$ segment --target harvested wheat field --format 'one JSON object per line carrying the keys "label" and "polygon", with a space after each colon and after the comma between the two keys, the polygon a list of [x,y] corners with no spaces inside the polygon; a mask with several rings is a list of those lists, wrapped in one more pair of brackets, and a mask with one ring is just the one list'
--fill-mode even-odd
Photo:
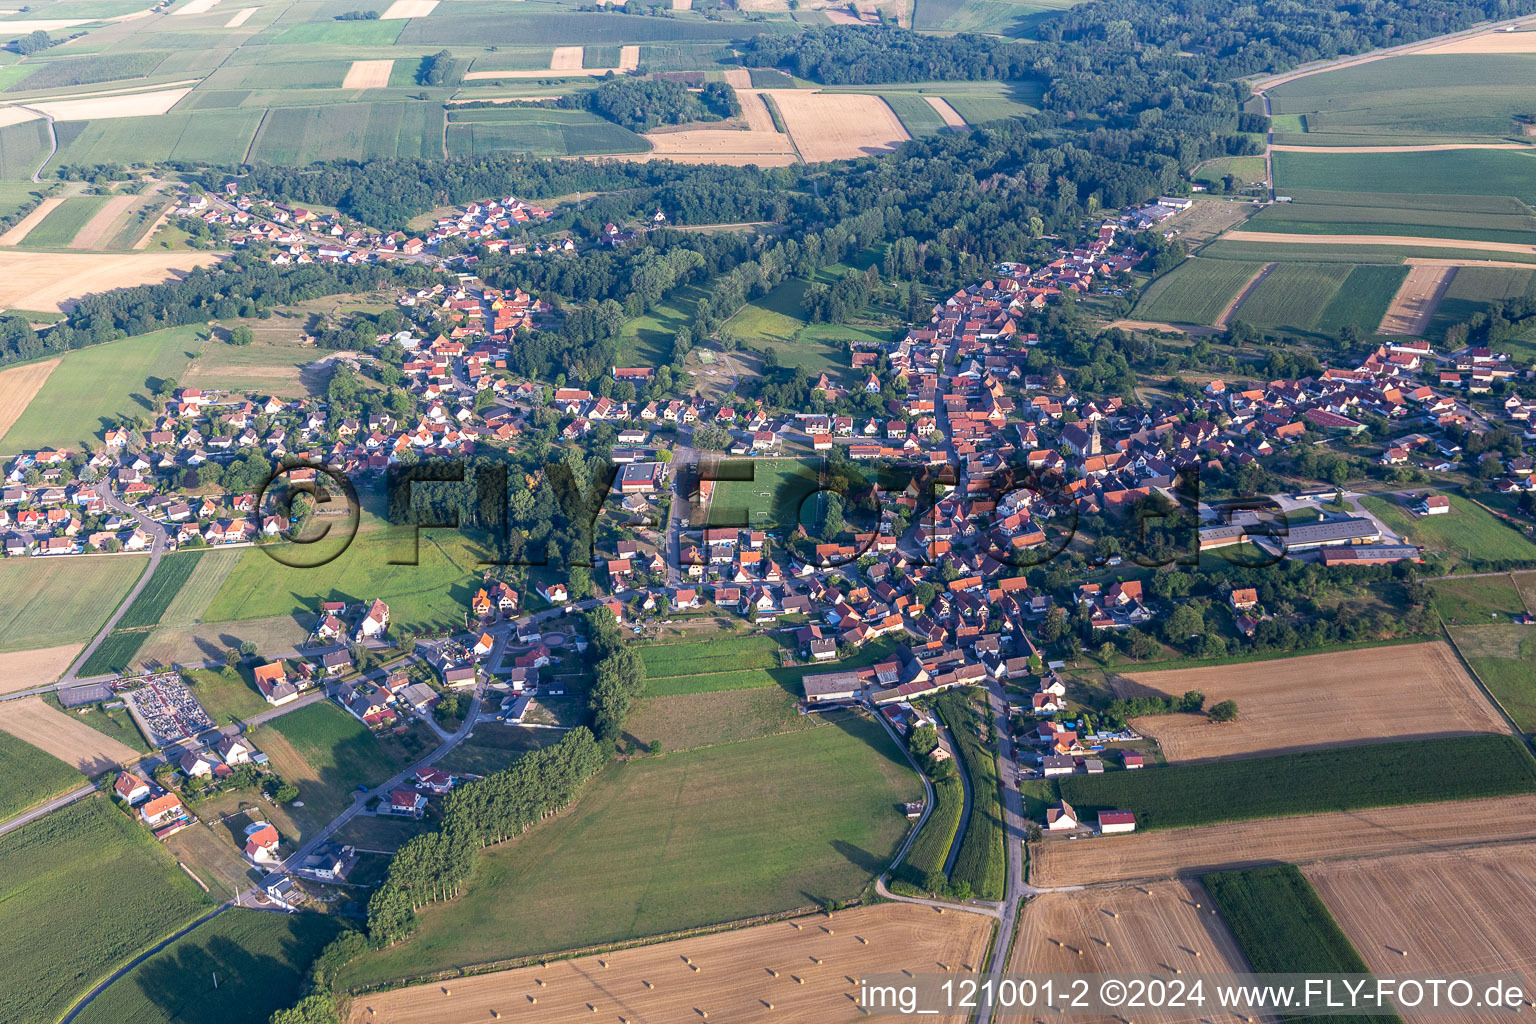
{"label": "harvested wheat field", "polygon": [[927,102],[944,121],[946,125],[952,128],[965,128],[967,124],[963,117],[944,99],[940,97],[926,97]]}
{"label": "harvested wheat field", "polygon": [[221,0],[190,0],[185,4],[174,8],[170,13],[176,16],[182,16],[206,13],[218,4]]}
{"label": "harvested wheat field", "polygon": [[250,7],[239,10],[225,25],[226,28],[232,28],[241,26],[259,9],[255,7]]}
{"label": "harvested wheat field", "polygon": [[73,662],[85,645],[81,644],[68,644],[54,647],[0,653],[0,694],[9,693],[48,684],[56,680]]}
{"label": "harvested wheat field", "polygon": [[757,92],[746,90],[737,90],[737,97],[741,104],[744,118],[751,132],[777,133],[777,130],[773,122],[772,116],[762,98]]}
{"label": "harvested wheat field", "polygon": [[1427,328],[1455,273],[1455,268],[1414,266],[1410,271],[1388,308],[1378,329],[1377,334],[1422,335]]}
{"label": "harvested wheat field", "polygon": [[1045,886],[1162,879],[1277,862],[1295,863],[1449,849],[1484,843],[1536,840],[1536,795],[1515,796],[1334,813],[1098,837],[1088,841],[1047,841],[1033,848],[1030,882]]}
{"label": "harvested wheat field", "polygon": [[[854,1022],[863,1016],[854,1001],[859,977],[903,967],[915,972],[979,970],[995,922],[988,916],[891,903],[692,938],[536,966],[355,997],[350,1010],[353,1024],[387,1021],[391,1024],[478,1024],[493,1020],[530,1024],[628,1020],[636,1023],[685,1020]],[[959,1022],[963,1016],[931,1019]]]}
{"label": "harvested wheat field", "polygon": [[380,16],[381,20],[399,20],[429,16],[438,5],[439,0],[394,0]]}
{"label": "harvested wheat field", "polygon": [[644,136],[652,145],[652,152],[622,157],[642,160],[664,158],[686,163],[755,164],[762,166],[783,166],[797,161],[794,147],[788,136],[772,131],[744,131],[725,129],[692,129],[677,132],[655,133]]}
{"label": "harvested wheat field", "polygon": [[636,45],[625,45],[621,47],[618,71],[632,71],[637,69],[639,64],[640,47]]}
{"label": "harvested wheat field", "polygon": [[1533,250],[1529,244],[1494,242],[1476,240],[1382,235],[1333,235],[1294,233],[1277,233],[1243,230],[1233,230],[1221,236],[1223,240],[1318,245],[1415,247],[1456,249],[1528,254]]}
{"label": "harvested wheat field", "polygon": [[[1024,907],[1008,971],[1013,974],[1150,973],[1246,973],[1250,968],[1203,886],[1195,879],[1041,895]],[[1136,1014],[1137,1024],[1195,1021],[1201,1012],[1186,1009]]]}
{"label": "harvested wheat field", "polygon": [[1201,715],[1175,714],[1134,718],[1133,727],[1156,740],[1169,762],[1183,763],[1396,739],[1508,731],[1444,641],[1428,643],[1371,648],[1259,662],[1117,676],[1111,682],[1120,697],[1155,694],[1175,697],[1194,689],[1206,694],[1207,707],[1228,699],[1236,701],[1241,715],[1236,723],[1214,724]]}
{"label": "harvested wheat field", "polygon": [[29,110],[18,107],[0,107],[0,127],[4,127],[25,122],[36,119],[39,115]]}
{"label": "harvested wheat field", "polygon": [[97,248],[105,241],[112,237],[117,223],[142,196],[126,194],[112,196],[75,235],[68,245],[70,249],[89,250]]}
{"label": "harvested wheat field", "polygon": [[88,295],[119,288],[162,282],[195,267],[211,265],[221,258],[223,254],[202,252],[164,252],[120,254],[50,253],[0,251],[0,307],[40,310],[67,310],[72,301]]}
{"label": "harvested wheat field", "polygon": [[379,60],[359,60],[352,63],[342,83],[343,89],[363,89],[387,87],[394,62],[393,58]]}
{"label": "harvested wheat field", "polygon": [[1437,45],[1430,45],[1416,52],[1422,54],[1474,54],[1479,55],[1536,53],[1536,33],[1495,31],[1461,38]]}
{"label": "harvested wheat field", "polygon": [[156,91],[39,102],[32,105],[60,121],[71,121],[97,119],[109,119],[160,115],[166,113],[191,91],[191,86]]}
{"label": "harvested wheat field", "polygon": [[804,90],[781,89],[765,92],[773,99],[802,158],[808,163],[853,158],[891,151],[911,137],[889,106],[878,96],[847,93],[823,93]]}
{"label": "harvested wheat field", "polygon": [[0,436],[4,436],[42,387],[62,359],[55,358],[50,360],[32,363],[0,371]]}
{"label": "harvested wheat field", "polygon": [[[1405,856],[1310,866],[1304,872],[1372,972],[1385,975],[1418,974],[1503,973],[1527,974],[1536,959],[1536,919],[1529,911],[1536,902],[1536,843],[1455,852]],[[1504,1015],[1468,1013],[1445,1016],[1402,1013],[1404,1020],[1422,1019],[1460,1023],[1508,1020]]]}
{"label": "harvested wheat field", "polygon": [[561,46],[555,48],[552,55],[550,65],[550,70],[582,70],[584,49],[582,46]]}
{"label": "harvested wheat field", "polygon": [[0,246],[18,246],[26,235],[51,213],[56,208],[63,203],[66,196],[53,196],[44,199],[37,207],[3,234],[0,234]]}
{"label": "harvested wheat field", "polygon": [[76,767],[88,777],[136,761],[140,754],[125,745],[53,708],[37,696],[0,703],[0,729],[13,735]]}

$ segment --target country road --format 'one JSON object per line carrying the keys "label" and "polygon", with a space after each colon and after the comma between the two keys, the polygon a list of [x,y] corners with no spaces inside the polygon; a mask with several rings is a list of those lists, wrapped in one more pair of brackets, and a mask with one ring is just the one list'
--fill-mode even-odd
{"label": "country road", "polygon": [[87,784],[80,787],[0,824],[0,837],[67,805],[90,795],[96,791],[95,785]]}

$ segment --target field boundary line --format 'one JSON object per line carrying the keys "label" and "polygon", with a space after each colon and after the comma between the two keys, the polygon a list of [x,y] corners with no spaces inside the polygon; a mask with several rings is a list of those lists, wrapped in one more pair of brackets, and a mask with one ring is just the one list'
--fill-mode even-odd
{"label": "field boundary line", "polygon": [[270,115],[272,108],[268,107],[263,113],[254,132],[248,145],[242,163],[249,163],[257,141],[260,137],[266,121]]}

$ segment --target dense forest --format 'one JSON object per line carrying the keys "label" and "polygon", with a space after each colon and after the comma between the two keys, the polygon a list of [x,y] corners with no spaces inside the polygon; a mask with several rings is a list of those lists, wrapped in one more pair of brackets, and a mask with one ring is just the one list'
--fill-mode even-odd
{"label": "dense forest", "polygon": [[649,131],[661,125],[674,125],[697,121],[716,121],[740,114],[741,109],[733,88],[723,83],[707,83],[698,95],[679,82],[662,79],[614,78],[595,89],[562,97],[556,102],[559,106],[587,109],[636,132]]}

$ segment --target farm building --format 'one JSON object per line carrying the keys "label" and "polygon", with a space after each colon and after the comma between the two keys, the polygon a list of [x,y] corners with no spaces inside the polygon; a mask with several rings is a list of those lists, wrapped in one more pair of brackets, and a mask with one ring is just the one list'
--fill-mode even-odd
{"label": "farm building", "polygon": [[863,686],[859,673],[852,671],[831,672],[805,675],[802,680],[806,697],[808,703],[826,703],[853,700]]}
{"label": "farm building", "polygon": [[1098,814],[1099,831],[1104,834],[1133,832],[1136,826],[1134,813],[1127,811],[1103,811]]}
{"label": "farm building", "polygon": [[1451,510],[1451,505],[1449,497],[1444,495],[1428,495],[1413,506],[1412,510],[1416,515],[1425,516],[1448,514]]}
{"label": "farm building", "polygon": [[1283,539],[1283,546],[1292,552],[1309,550],[1332,545],[1370,544],[1378,541],[1381,535],[1377,526],[1369,518],[1351,517],[1337,520],[1291,526],[1288,534]]}
{"label": "farm building", "polygon": [[1073,808],[1063,799],[1058,806],[1047,809],[1045,822],[1047,830],[1056,831],[1066,831],[1075,829],[1079,827],[1079,820]]}

